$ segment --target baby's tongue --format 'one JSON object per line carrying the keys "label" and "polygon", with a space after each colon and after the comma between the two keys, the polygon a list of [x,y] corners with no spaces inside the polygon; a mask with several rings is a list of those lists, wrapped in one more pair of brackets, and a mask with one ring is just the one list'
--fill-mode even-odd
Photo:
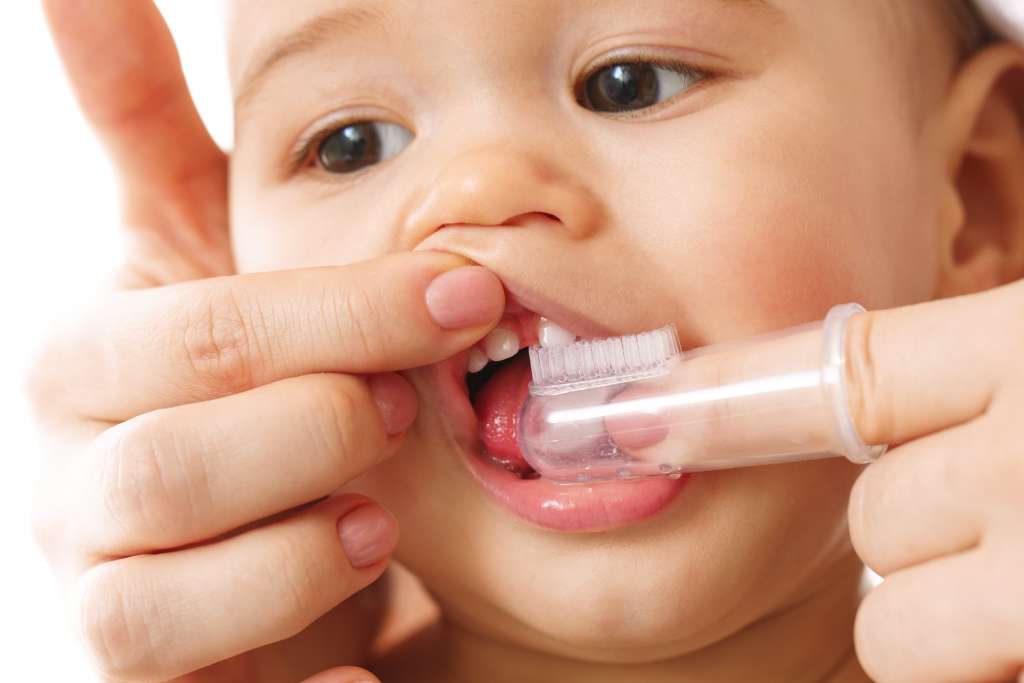
{"label": "baby's tongue", "polygon": [[516,440],[516,429],[520,411],[526,400],[531,377],[529,359],[526,354],[521,354],[497,370],[477,394],[474,406],[480,425],[480,435],[484,448],[489,455],[510,470],[521,475],[529,473],[532,469],[523,457]]}

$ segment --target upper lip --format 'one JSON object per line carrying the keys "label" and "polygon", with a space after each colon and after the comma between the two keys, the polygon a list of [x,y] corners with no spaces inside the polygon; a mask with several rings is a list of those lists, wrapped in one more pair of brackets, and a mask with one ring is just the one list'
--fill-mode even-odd
{"label": "upper lip", "polygon": [[498,277],[502,282],[511,301],[566,329],[582,338],[603,338],[615,336],[615,332],[595,321],[567,308],[563,305],[545,297],[532,288],[498,273]]}

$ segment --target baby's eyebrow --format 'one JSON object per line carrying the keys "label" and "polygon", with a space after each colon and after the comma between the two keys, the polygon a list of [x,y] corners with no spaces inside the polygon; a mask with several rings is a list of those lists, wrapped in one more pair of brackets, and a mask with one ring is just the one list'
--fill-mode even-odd
{"label": "baby's eyebrow", "polygon": [[[239,113],[245,109],[271,73],[286,62],[304,54],[314,51],[325,43],[373,27],[381,28],[388,25],[390,17],[378,3],[365,0],[314,17],[295,30],[259,49],[241,78],[235,101],[235,112]],[[770,0],[701,0],[725,6],[741,7],[773,13],[781,12]]]}
{"label": "baby's eyebrow", "polygon": [[375,26],[382,27],[387,25],[388,16],[379,5],[367,2],[354,4],[316,16],[303,24],[298,28],[258,50],[249,67],[242,76],[235,101],[236,113],[245,108],[270,74],[284,63],[298,56],[314,51],[326,42]]}

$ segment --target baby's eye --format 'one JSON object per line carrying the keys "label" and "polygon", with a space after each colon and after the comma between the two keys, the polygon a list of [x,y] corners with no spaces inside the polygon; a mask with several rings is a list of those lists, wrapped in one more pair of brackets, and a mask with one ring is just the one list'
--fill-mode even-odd
{"label": "baby's eye", "polygon": [[605,66],[591,73],[584,82],[580,98],[581,105],[596,112],[613,113],[639,110],[653,106],[669,99],[700,81],[702,77],[700,73],[683,66],[664,66],[649,62],[624,62]]}
{"label": "baby's eye", "polygon": [[410,144],[413,138],[413,133],[402,126],[393,123],[377,121],[367,121],[347,124],[329,134],[320,141],[316,151],[317,162],[326,172],[334,174],[343,174],[352,173],[397,156]]}

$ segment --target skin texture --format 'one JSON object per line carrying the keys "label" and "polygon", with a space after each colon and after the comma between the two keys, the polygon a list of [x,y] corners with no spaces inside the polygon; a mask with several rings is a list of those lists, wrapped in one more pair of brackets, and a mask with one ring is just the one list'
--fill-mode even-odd
{"label": "skin texture", "polygon": [[[1021,344],[1021,287],[861,317],[850,334],[852,403],[862,435],[899,446],[864,474],[839,460],[701,475],[657,518],[599,534],[558,534],[528,526],[488,501],[468,475],[438,405],[427,365],[475,343],[496,321],[492,311],[464,330],[445,330],[423,290],[441,273],[469,262],[522,282],[612,330],[626,332],[674,321],[689,347],[819,318],[831,304],[854,299],[878,309],[997,287],[1024,274],[1021,52],[994,46],[961,65],[952,32],[932,3],[777,2],[780,11],[708,0],[617,2],[381,3],[313,34],[317,52],[290,56],[252,92],[246,85],[272,41],[341,1],[239,3],[232,18],[232,67],[240,103],[228,211],[227,162],[197,123],[160,18],[147,3],[50,1],[46,9],[84,107],[124,173],[132,252],[123,281],[137,286],[196,281],[112,296],[44,351],[29,387],[53,441],[35,512],[36,536],[68,584],[84,636],[110,680],[298,680],[320,672],[315,683],[370,679],[362,669],[327,667],[364,662],[382,611],[381,590],[344,600],[384,569],[349,566],[339,550],[336,521],[377,501],[393,513],[403,531],[395,554],[426,584],[445,619],[370,663],[383,680],[865,680],[852,649],[875,681],[1005,680],[1018,675],[1021,659],[1019,599],[1021,470],[1013,436],[1024,382],[1012,368]],[[692,64],[715,75],[683,96],[637,118],[607,118],[581,109],[572,94],[578,73],[609,51]],[[414,129],[414,145],[386,164],[343,179],[286,164],[294,140],[324,113],[352,110]],[[150,487],[88,487],[91,497],[64,493],[107,471]],[[890,578],[858,608],[861,561]],[[251,476],[236,506],[217,506],[216,483]],[[263,467],[226,468],[243,439]],[[488,296],[486,282],[463,296],[480,313]],[[314,501],[362,472],[339,497]],[[934,638],[935,622],[957,642]],[[237,567],[271,568],[242,577]],[[976,447],[976,463],[957,456]],[[96,390],[119,379],[119,392]]]}

